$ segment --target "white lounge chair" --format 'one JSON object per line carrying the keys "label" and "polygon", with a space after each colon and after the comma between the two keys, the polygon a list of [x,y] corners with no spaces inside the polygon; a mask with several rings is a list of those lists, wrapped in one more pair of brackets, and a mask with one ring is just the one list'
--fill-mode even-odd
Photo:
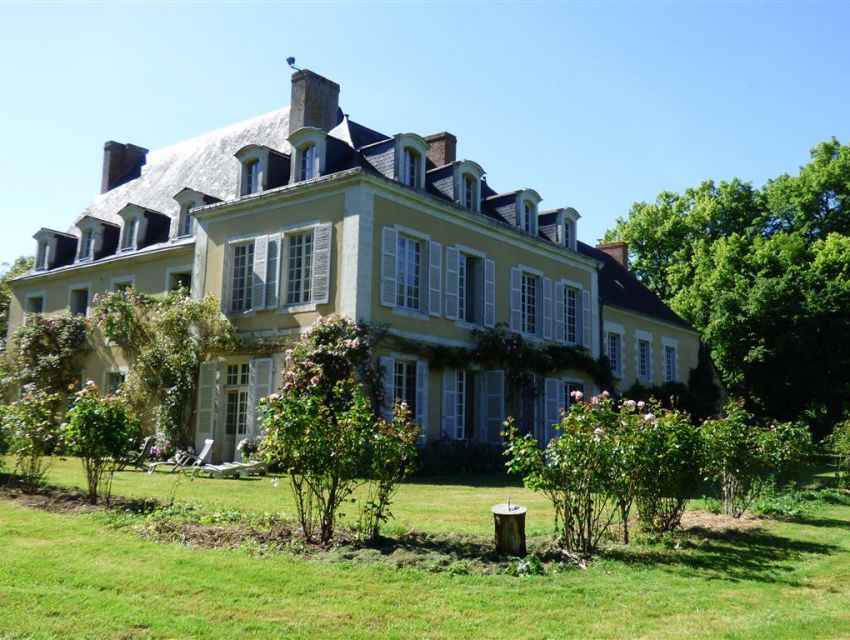
{"label": "white lounge chair", "polygon": [[193,477],[199,473],[207,474],[214,478],[222,478],[236,475],[240,473],[241,465],[234,463],[223,463],[219,465],[207,464],[182,469],[186,473],[190,473]]}
{"label": "white lounge chair", "polygon": [[196,455],[188,452],[183,454],[179,459],[172,460],[153,463],[148,466],[148,472],[152,474],[157,466],[172,466],[171,473],[182,469],[197,467],[205,463],[211,453],[214,442],[214,439],[206,439],[203,447],[200,453]]}

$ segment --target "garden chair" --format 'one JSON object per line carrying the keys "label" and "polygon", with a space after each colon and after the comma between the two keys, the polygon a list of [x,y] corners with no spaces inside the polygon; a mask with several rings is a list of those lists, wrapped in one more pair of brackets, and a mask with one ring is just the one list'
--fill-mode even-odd
{"label": "garden chair", "polygon": [[116,470],[121,472],[127,467],[133,467],[145,471],[149,470],[145,463],[150,456],[151,450],[155,443],[155,436],[150,436],[145,438],[140,451],[133,453],[124,460],[119,461]]}
{"label": "garden chair", "polygon": [[148,472],[152,474],[157,466],[172,466],[171,473],[182,469],[198,467],[205,463],[207,458],[210,454],[214,443],[214,439],[206,439],[203,447],[200,453],[196,455],[190,452],[186,452],[180,457],[173,460],[158,462],[148,465]]}
{"label": "garden chair", "polygon": [[182,472],[189,474],[193,477],[200,473],[204,473],[209,475],[213,478],[221,478],[233,476],[240,474],[241,465],[237,463],[223,463],[219,465],[206,464],[184,468]]}

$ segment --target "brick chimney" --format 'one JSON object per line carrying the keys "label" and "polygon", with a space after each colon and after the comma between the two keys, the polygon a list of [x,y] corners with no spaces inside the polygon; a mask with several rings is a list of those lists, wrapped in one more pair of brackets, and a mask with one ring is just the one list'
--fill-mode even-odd
{"label": "brick chimney", "polygon": [[142,167],[146,162],[147,149],[131,144],[120,143],[115,141],[107,141],[104,146],[101,194],[140,176]]}
{"label": "brick chimney", "polygon": [[448,132],[435,133],[424,138],[429,144],[429,148],[427,154],[428,159],[437,167],[451,163],[456,160],[456,150],[457,140],[455,136]]}
{"label": "brick chimney", "polygon": [[628,247],[627,243],[619,241],[620,242],[599,243],[595,248],[607,254],[615,260],[622,266],[628,270]]}
{"label": "brick chimney", "polygon": [[291,77],[291,98],[289,122],[289,130],[290,134],[303,127],[317,127],[327,132],[334,128],[339,122],[339,85],[323,77],[308,70],[295,71]]}

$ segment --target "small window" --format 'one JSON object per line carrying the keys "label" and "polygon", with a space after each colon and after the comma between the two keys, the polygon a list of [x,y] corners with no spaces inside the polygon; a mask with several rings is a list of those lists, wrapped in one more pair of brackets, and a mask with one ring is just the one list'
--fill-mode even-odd
{"label": "small window", "polygon": [[94,233],[93,229],[84,230],[80,243],[80,250],[78,258],[82,260],[90,259],[93,257]]}
{"label": "small window", "polygon": [[564,226],[564,232],[563,245],[569,248],[572,247],[572,238],[573,234],[572,229],[572,223],[569,221],[565,221]]}
{"label": "small window", "polygon": [[120,292],[125,291],[133,286],[133,281],[130,279],[127,280],[113,281],[112,287],[113,291]]}
{"label": "small window", "polygon": [[403,184],[415,188],[419,186],[419,181],[418,177],[421,158],[420,154],[411,148],[405,148],[403,153],[402,168],[402,180]]}
{"label": "small window", "polygon": [[287,285],[286,304],[306,304],[311,302],[312,296],[313,261],[314,234],[311,232],[295,234],[286,236],[287,264]]}
{"label": "small window", "polygon": [[75,315],[86,315],[88,310],[89,296],[89,292],[88,288],[79,288],[71,290],[70,299],[70,312]]}
{"label": "small window", "polygon": [[536,233],[536,229],[534,215],[534,206],[529,202],[524,202],[523,207],[523,229],[527,232],[532,234]]}
{"label": "small window", "polygon": [[189,202],[182,206],[180,212],[178,219],[178,237],[185,237],[193,235],[194,219],[190,212],[193,207],[198,205],[194,202]]}
{"label": "small window", "polygon": [[42,240],[38,242],[36,264],[35,266],[36,270],[43,270],[47,269],[48,245],[46,240]]}
{"label": "small window", "polygon": [[579,304],[580,294],[578,289],[567,286],[565,287],[564,306],[565,330],[564,340],[569,344],[576,344],[578,340],[579,312]]}
{"label": "small window", "polygon": [[106,373],[106,391],[111,394],[117,394],[123,386],[126,380],[126,374],[119,371],[112,371]]}
{"label": "small window", "polygon": [[317,176],[316,166],[317,164],[317,148],[315,144],[310,144],[301,149],[301,173],[300,178],[302,181],[311,179]]}
{"label": "small window", "polygon": [[521,332],[528,334],[535,334],[537,327],[537,287],[539,279],[535,276],[523,273],[522,277],[521,298]]}
{"label": "small window", "polygon": [[396,360],[394,367],[393,390],[396,399],[407,404],[411,412],[411,415],[416,415],[416,361],[402,361]]}
{"label": "small window", "polygon": [[643,339],[638,339],[638,375],[641,380],[648,381],[650,378],[650,341]]}
{"label": "small window", "polygon": [[421,310],[422,255],[422,242],[399,234],[397,244],[397,257],[396,303],[398,307],[417,311]]}
{"label": "small window", "polygon": [[138,222],[137,218],[130,218],[125,221],[124,236],[121,245],[121,250],[128,250],[134,248],[136,243],[135,239]]}
{"label": "small window", "polygon": [[475,178],[471,175],[465,173],[463,180],[463,203],[466,208],[472,210],[477,210],[477,186]]}
{"label": "small window", "polygon": [[179,289],[184,289],[187,293],[191,288],[191,272],[169,273],[169,291],[175,291]]}
{"label": "small window", "polygon": [[458,270],[458,320],[474,324],[483,324],[483,262],[480,258],[461,254],[459,259]]}
{"label": "small window", "polygon": [[620,334],[612,332],[607,333],[607,355],[609,359],[612,373],[618,377],[622,377],[622,347]]}
{"label": "small window", "polygon": [[255,159],[248,162],[245,167],[245,185],[243,191],[243,195],[247,195],[259,192],[260,190],[260,164],[258,159]]}
{"label": "small window", "polygon": [[44,312],[44,298],[41,294],[37,296],[30,296],[26,298],[25,317],[36,314],[40,314]]}
{"label": "small window", "polygon": [[254,243],[250,242],[233,246],[233,263],[231,285],[231,303],[230,310],[236,312],[250,310],[252,294]]}
{"label": "small window", "polygon": [[677,376],[676,365],[676,348],[667,344],[664,349],[665,361],[665,381],[668,382],[675,381]]}

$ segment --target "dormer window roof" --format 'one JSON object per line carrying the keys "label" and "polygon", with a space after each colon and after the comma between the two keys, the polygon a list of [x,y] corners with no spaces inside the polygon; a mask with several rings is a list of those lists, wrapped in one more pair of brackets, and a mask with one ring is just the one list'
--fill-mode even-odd
{"label": "dormer window roof", "polygon": [[68,264],[76,258],[76,249],[78,240],[76,236],[63,232],[42,228],[32,237],[37,241],[35,271],[44,271]]}
{"label": "dormer window roof", "polygon": [[395,141],[395,178],[404,185],[416,189],[423,189],[425,182],[425,161],[429,147],[427,140],[416,134],[408,133],[406,134],[398,134],[394,137]]}
{"label": "dormer window roof", "polygon": [[119,252],[135,251],[150,245],[167,241],[171,224],[170,217],[160,212],[154,211],[133,203],[129,203],[118,212],[123,222],[119,248]]}
{"label": "dormer window roof", "polygon": [[114,253],[118,245],[120,230],[117,225],[89,216],[84,216],[77,224],[80,234],[76,258],[76,262],[84,262],[98,259]]}
{"label": "dormer window roof", "polygon": [[536,237],[538,234],[538,204],[542,199],[537,192],[532,189],[526,189],[518,192],[517,197],[518,226],[527,233]]}
{"label": "dormer window roof", "polygon": [[292,149],[292,161],[290,175],[290,182],[295,182],[309,180],[325,175],[327,163],[327,134],[324,130],[314,127],[302,127],[290,135],[288,139]]}
{"label": "dormer window roof", "polygon": [[288,156],[266,146],[253,144],[244,146],[234,154],[241,164],[239,187],[239,194],[243,196],[250,195],[287,184],[289,176],[289,168],[290,160]]}
{"label": "dormer window roof", "polygon": [[171,234],[173,238],[182,238],[194,235],[194,217],[190,210],[220,201],[219,199],[189,188],[185,188],[173,196],[179,207],[179,212],[174,227]]}

